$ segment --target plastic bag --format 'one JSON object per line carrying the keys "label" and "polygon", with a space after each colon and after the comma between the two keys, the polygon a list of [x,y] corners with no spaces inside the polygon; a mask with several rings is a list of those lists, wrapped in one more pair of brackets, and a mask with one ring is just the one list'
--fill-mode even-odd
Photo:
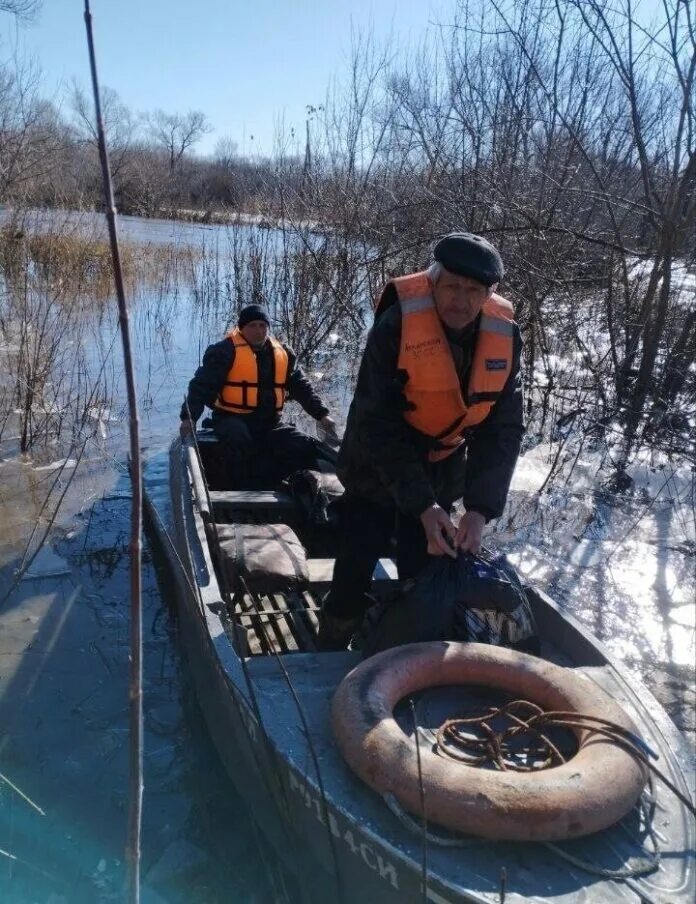
{"label": "plastic bag", "polygon": [[415,579],[409,581],[369,610],[353,644],[367,657],[381,650],[407,643],[440,640],[471,641],[509,647],[536,654],[540,651],[535,619],[528,598],[516,573],[504,556],[486,557],[460,553],[456,559],[446,556],[431,556],[426,566]]}
{"label": "plastic bag", "polygon": [[343,495],[344,489],[336,474],[324,473],[311,470],[301,470],[291,475],[288,479],[288,490],[298,504],[306,519],[315,525],[323,525],[334,521],[336,516],[331,504]]}

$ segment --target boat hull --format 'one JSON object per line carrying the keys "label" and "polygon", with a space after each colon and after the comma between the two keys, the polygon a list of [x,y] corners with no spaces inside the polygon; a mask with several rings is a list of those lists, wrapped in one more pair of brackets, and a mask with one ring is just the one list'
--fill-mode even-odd
{"label": "boat hull", "polygon": [[[354,653],[241,657],[214,572],[180,442],[173,443],[167,476],[161,461],[158,474],[146,484],[146,499],[152,528],[166,556],[174,582],[179,636],[193,679],[196,696],[227,773],[276,854],[299,879],[304,900],[317,900],[403,902],[428,900],[440,904],[498,902],[501,895],[501,875],[506,875],[506,900],[578,904],[584,902],[692,901],[694,889],[694,829],[682,810],[671,805],[669,845],[674,848],[666,875],[620,882],[593,875],[534,845],[489,842],[430,833],[424,849],[421,825],[388,806],[350,772],[340,758],[329,732],[331,698],[344,675],[359,661]],[[658,743],[671,777],[686,790],[693,763],[680,735],[656,702],[642,689],[636,690],[595,641],[542,594],[535,592],[533,599],[541,630],[559,638],[560,646],[575,651],[584,671],[625,706],[643,731],[650,722],[649,743]],[[595,839],[579,849],[580,857],[618,843],[611,838],[595,847]],[[618,847],[616,860],[626,857]]]}

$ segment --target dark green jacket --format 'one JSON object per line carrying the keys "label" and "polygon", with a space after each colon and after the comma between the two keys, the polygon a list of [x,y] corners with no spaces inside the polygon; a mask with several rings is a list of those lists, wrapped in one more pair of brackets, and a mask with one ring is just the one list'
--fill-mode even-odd
{"label": "dark green jacket", "polygon": [[[338,475],[348,491],[382,504],[393,504],[404,513],[417,516],[436,501],[445,507],[462,497],[466,509],[480,512],[489,520],[502,514],[524,431],[522,388],[520,374],[521,337],[515,325],[512,371],[501,396],[486,419],[466,433],[466,443],[456,452],[439,463],[427,462],[427,439],[403,419],[406,402],[402,389],[406,374],[397,370],[401,328],[401,312],[398,304],[392,304],[378,319],[369,334],[339,456]],[[467,385],[478,325],[478,320],[459,335],[445,329],[463,390]]]}

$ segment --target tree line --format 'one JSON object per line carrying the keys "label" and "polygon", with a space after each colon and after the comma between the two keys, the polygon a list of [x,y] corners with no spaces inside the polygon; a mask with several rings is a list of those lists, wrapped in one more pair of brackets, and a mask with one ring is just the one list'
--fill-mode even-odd
{"label": "tree line", "polygon": [[593,442],[615,431],[622,439],[613,453],[618,471],[643,442],[693,457],[696,417],[696,23],[693,6],[681,0],[663,0],[650,21],[632,0],[460,0],[453,20],[428,34],[417,51],[403,58],[391,48],[381,51],[366,41],[357,43],[348,85],[332,95],[312,123],[316,140],[298,199],[306,203],[311,217],[362,239],[369,245],[374,275],[372,291],[389,275],[422,266],[434,238],[453,229],[465,229],[484,234],[498,245],[508,268],[504,289],[513,299],[523,332],[528,416],[541,436],[556,422],[572,423]]}
{"label": "tree line", "polygon": [[[696,315],[693,286],[696,245],[696,24],[692,6],[683,0],[663,0],[650,21],[633,0],[458,0],[448,21],[428,29],[416,50],[378,46],[365,36],[355,38],[349,74],[308,110],[304,133],[279,133],[272,158],[244,158],[227,138],[206,158],[194,153],[209,124],[200,112],[134,114],[108,89],[102,99],[119,206],[123,212],[160,216],[194,209],[208,219],[223,211],[252,212],[295,227],[304,244],[303,266],[321,271],[321,284],[330,286],[323,303],[359,320],[365,300],[388,276],[425,265],[433,240],[450,230],[472,230],[497,243],[508,267],[504,290],[514,301],[523,332],[528,413],[540,435],[557,422],[576,422],[591,438],[615,429],[623,435],[618,468],[644,440],[692,456],[696,407]],[[99,206],[101,191],[90,102],[76,85],[62,110],[40,98],[35,74],[30,68],[6,63],[0,71],[0,200],[66,206]]]}
{"label": "tree line", "polygon": [[[264,162],[252,163],[238,156],[233,141],[221,139],[215,152],[207,158],[197,157],[193,153],[210,126],[201,111],[136,113],[123,103],[115,91],[105,87],[102,92],[102,106],[118,207],[125,214],[148,216],[176,216],[187,210],[252,209],[265,166]],[[15,59],[0,66],[0,203],[30,206],[99,208],[103,191],[99,166],[96,131],[91,101],[81,87],[74,83],[60,107],[40,95],[38,71],[33,66]]]}

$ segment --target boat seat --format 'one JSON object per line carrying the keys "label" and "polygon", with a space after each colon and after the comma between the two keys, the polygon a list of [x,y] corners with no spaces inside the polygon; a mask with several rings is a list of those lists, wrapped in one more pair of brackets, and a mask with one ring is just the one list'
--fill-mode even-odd
{"label": "boat seat", "polygon": [[284,521],[295,521],[298,515],[298,507],[293,497],[283,491],[265,490],[239,490],[235,491],[210,491],[209,496],[215,522],[247,521],[252,520],[277,522]]}
{"label": "boat seat", "polygon": [[[332,577],[335,558],[309,558],[307,561],[310,581],[315,588],[321,589],[321,585],[330,585]],[[398,580],[398,575],[394,561],[389,558],[380,558],[375,568],[372,580],[379,582],[392,582]]]}
{"label": "boat seat", "polygon": [[308,588],[309,576],[305,549],[292,528],[286,524],[216,524],[214,530],[210,527],[209,536],[213,549],[217,549],[218,564],[232,590],[263,594]]}

